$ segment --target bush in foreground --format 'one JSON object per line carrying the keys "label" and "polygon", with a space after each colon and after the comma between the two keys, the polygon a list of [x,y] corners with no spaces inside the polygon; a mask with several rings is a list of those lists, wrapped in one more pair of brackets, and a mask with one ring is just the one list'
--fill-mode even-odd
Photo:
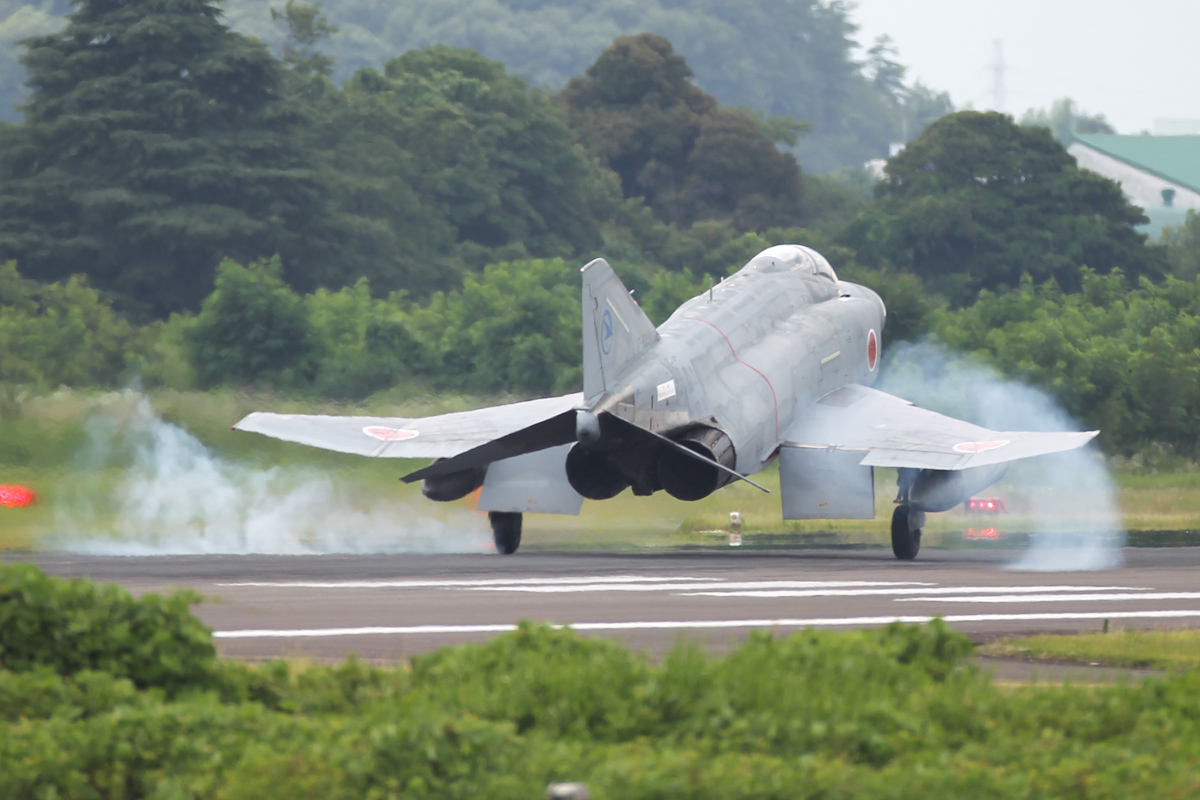
{"label": "bush in foreground", "polygon": [[[118,590],[47,578],[25,565],[0,567],[6,620],[20,619],[43,640],[56,627],[78,643],[101,638],[113,619],[145,618],[141,639],[155,641],[154,658],[192,666],[159,672],[125,666],[140,649],[132,639],[117,636],[82,668],[64,647],[12,645],[0,674],[0,797],[354,798],[539,797],[547,781],[583,780],[596,798],[1109,797],[1191,795],[1200,787],[1200,671],[1131,686],[1016,690],[994,686],[988,677],[964,662],[970,643],[940,623],[845,632],[806,631],[786,638],[757,634],[726,658],[709,660],[697,649],[680,645],[656,665],[612,642],[530,625],[488,643],[450,648],[416,657],[406,669],[378,669],[351,660],[331,667],[274,662],[255,669],[218,661],[200,624],[181,611],[192,597],[134,600]],[[85,613],[80,599],[99,600],[107,614]],[[184,675],[199,676],[188,691]]]}

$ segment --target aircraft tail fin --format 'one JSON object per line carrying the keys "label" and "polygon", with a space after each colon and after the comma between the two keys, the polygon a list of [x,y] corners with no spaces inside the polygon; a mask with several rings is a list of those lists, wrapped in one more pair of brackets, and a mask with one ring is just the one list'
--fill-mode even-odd
{"label": "aircraft tail fin", "polygon": [[582,310],[584,397],[588,402],[605,392],[620,389],[617,382],[622,369],[659,339],[656,329],[607,262],[602,259],[596,259],[583,267]]}

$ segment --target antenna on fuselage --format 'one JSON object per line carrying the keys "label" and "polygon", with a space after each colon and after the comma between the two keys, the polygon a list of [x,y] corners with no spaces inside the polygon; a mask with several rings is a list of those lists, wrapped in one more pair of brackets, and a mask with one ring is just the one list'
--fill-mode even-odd
{"label": "antenna on fuselage", "polygon": [[708,282],[709,300],[711,304],[713,301],[713,279],[711,273],[708,276]]}

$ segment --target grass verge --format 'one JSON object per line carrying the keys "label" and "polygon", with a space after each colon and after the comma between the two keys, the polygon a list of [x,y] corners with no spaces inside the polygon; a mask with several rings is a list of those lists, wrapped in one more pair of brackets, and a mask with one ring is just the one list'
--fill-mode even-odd
{"label": "grass verge", "polygon": [[1119,630],[1106,633],[1063,635],[1046,635],[1002,640],[984,645],[977,650],[980,655],[1058,661],[1069,661],[1135,668],[1155,668],[1174,671],[1190,670],[1200,667],[1200,630]]}

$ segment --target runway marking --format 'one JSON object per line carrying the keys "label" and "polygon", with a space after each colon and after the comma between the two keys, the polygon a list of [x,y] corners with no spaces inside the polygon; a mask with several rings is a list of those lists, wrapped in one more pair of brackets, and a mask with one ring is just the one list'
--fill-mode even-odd
{"label": "runway marking", "polygon": [[598,576],[594,577],[542,578],[537,577],[492,579],[398,580],[316,582],[312,581],[250,582],[220,583],[216,585],[224,587],[303,588],[444,588],[507,586],[523,581],[534,581],[545,584],[571,584],[580,583],[613,584],[643,582],[648,580],[690,582],[716,582],[709,579],[694,577],[657,577],[625,575],[621,576]]}
{"label": "runway marking", "polygon": [[[881,591],[872,587],[919,587],[906,589],[890,588],[882,591],[908,591],[922,593],[938,591],[933,583],[914,582],[856,581],[762,581],[742,582],[701,580],[694,583],[655,583],[544,585],[539,583],[521,584],[515,583],[486,587],[470,587],[469,591],[494,591],[551,594],[602,592],[676,592],[685,596],[705,593],[697,590],[711,590],[718,595],[732,594],[737,590],[771,589],[814,592],[813,597],[828,593],[835,596],[841,592],[853,593],[860,591],[870,593]],[[968,587],[953,591],[971,591]],[[1003,591],[1011,591],[1013,587],[1005,587]]]}
{"label": "runway marking", "polygon": [[1046,603],[1051,602],[1077,602],[1147,600],[1200,600],[1200,592],[1146,592],[1148,593],[1040,594],[977,596],[938,596],[897,598],[897,602],[919,602],[923,601],[938,602],[986,603],[1032,602]]}
{"label": "runway marking", "polygon": [[[993,602],[989,599],[978,599],[972,597],[942,598],[931,595],[967,593],[974,595],[986,595],[993,594],[1025,600],[1027,595],[1050,596],[1049,592],[1086,592],[1119,590],[1129,592],[1150,591],[1141,587],[1044,586],[1002,586],[998,587],[941,587],[929,589],[917,588],[883,588],[807,590],[686,591],[679,593],[684,596],[759,598],[804,598],[819,597],[921,595],[917,598],[896,598],[914,601],[925,598],[932,600],[955,600]],[[1111,595],[1115,597],[1144,597],[1144,595],[1133,594],[1129,595]],[[667,588],[677,590],[687,587],[673,586]]]}
{"label": "runway marking", "polygon": [[[774,581],[730,582],[725,580],[694,577],[622,576],[598,577],[550,578],[529,577],[521,578],[463,580],[394,580],[325,582],[303,581],[218,583],[222,587],[345,589],[408,588],[444,588],[480,591],[502,591],[544,593],[567,593],[609,591],[676,591],[682,589],[777,587],[784,588],[893,587],[935,587],[936,583],[909,581],[901,582],[879,581]],[[920,588],[913,591],[935,591],[931,588]]]}
{"label": "runway marking", "polygon": [[[1110,619],[1175,619],[1200,617],[1200,609],[1184,610],[1077,612],[1048,613],[948,615],[939,617],[924,615],[875,616],[839,618],[651,621],[574,623],[567,625],[551,625],[557,629],[567,627],[582,632],[689,629],[795,628],[887,625],[893,623],[923,624],[939,618],[948,623],[989,622],[1072,621]],[[310,638],[371,635],[409,635],[503,633],[517,630],[517,624],[470,624],[466,625],[433,625],[283,630],[242,630],[213,632],[213,637],[219,639],[275,638]]]}

